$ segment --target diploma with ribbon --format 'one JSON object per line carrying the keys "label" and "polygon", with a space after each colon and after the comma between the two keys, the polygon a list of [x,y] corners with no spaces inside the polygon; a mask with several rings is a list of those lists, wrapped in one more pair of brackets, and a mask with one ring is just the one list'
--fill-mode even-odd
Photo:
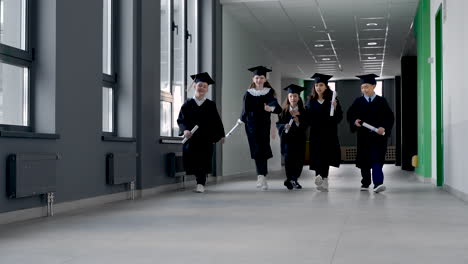
{"label": "diploma with ribbon", "polygon": [[289,130],[289,129],[292,125],[294,120],[294,116],[293,118],[292,116],[288,124],[289,126],[290,127],[286,127],[284,132],[287,134]]}
{"label": "diploma with ribbon", "polygon": [[[197,131],[198,127],[199,129],[198,125],[195,125],[191,131],[190,131],[192,135],[196,132],[194,131]],[[189,138],[184,138],[182,142],[183,144],[188,141]]]}
{"label": "diploma with ribbon", "polygon": [[330,116],[334,116],[334,112],[335,108],[334,109],[333,102],[337,101],[336,100],[336,91],[333,91],[332,99],[331,101]]}
{"label": "diploma with ribbon", "polygon": [[236,130],[239,125],[240,125],[244,123],[239,119],[238,119],[234,127],[226,134],[226,138],[232,135],[232,133]]}
{"label": "diploma with ribbon", "polygon": [[[363,122],[362,125],[363,126],[369,129],[369,130],[373,131],[377,133],[378,129],[375,127],[367,123]],[[384,133],[381,135],[385,135],[385,131]]]}

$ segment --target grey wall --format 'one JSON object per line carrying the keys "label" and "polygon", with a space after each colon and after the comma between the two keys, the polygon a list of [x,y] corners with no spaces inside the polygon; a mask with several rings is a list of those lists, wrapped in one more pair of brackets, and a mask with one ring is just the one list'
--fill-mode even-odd
{"label": "grey wall", "polygon": [[[33,99],[33,116],[35,132],[58,134],[59,140],[0,137],[0,170],[5,171],[7,154],[19,152],[58,152],[61,156],[57,169],[57,186],[56,199],[58,203],[99,196],[124,191],[127,187],[123,185],[111,186],[106,184],[105,164],[106,154],[110,152],[122,152],[139,153],[137,168],[137,188],[144,189],[177,182],[176,179],[166,177],[165,156],[168,152],[181,151],[181,144],[161,144],[159,135],[160,97],[159,75],[160,71],[160,2],[152,0],[119,0],[119,6],[123,13],[118,36],[120,44],[118,59],[118,136],[130,139],[130,142],[110,141],[102,141],[102,1],[90,0],[75,1],[71,0],[43,0],[33,2],[34,15],[32,35],[35,52],[35,58],[32,70]],[[202,46],[200,65],[211,65],[212,71],[215,58],[219,59],[220,36],[218,27],[213,20],[215,10],[220,11],[218,1],[212,1],[212,7],[203,7],[204,16],[212,17],[203,22],[214,28],[214,32],[204,32],[203,43],[212,41],[212,45]],[[6,174],[0,173],[0,213],[45,205],[40,197],[16,199],[7,199],[5,192]],[[219,67],[215,76],[217,82],[221,76]],[[212,37],[217,29],[217,39]],[[131,138],[137,138],[132,143]]]}
{"label": "grey wall", "polygon": [[[251,33],[240,25],[227,10],[223,10],[223,50],[222,55],[223,59],[222,66],[223,70],[222,89],[222,118],[227,133],[233,126],[240,115],[242,108],[242,102],[245,91],[247,90],[252,81],[252,75],[247,69],[253,66],[259,65],[263,65],[274,69],[268,76],[269,81],[275,89],[278,96],[280,95],[281,79],[281,73],[275,70],[280,68],[274,57],[265,50],[262,43]],[[223,147],[223,175],[228,175],[246,172],[255,172],[255,167],[254,162],[251,158],[244,126],[236,130],[234,134],[227,140]],[[279,143],[279,139],[277,136],[270,139],[274,157],[268,161],[269,170],[277,170],[281,169],[281,159]],[[272,132],[276,134],[276,129],[273,124]],[[272,115],[272,120],[275,120],[276,115]]]}

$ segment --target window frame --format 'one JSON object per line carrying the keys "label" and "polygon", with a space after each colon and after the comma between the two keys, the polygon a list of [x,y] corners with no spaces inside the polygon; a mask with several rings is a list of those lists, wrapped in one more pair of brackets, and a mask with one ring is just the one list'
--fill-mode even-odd
{"label": "window frame", "polygon": [[31,15],[32,13],[31,8],[32,0],[24,0],[25,6],[25,31],[24,35],[25,39],[25,50],[4,44],[0,42],[0,62],[9,65],[26,68],[28,72],[27,89],[27,95],[28,107],[23,115],[27,114],[27,125],[25,126],[20,125],[4,124],[0,123],[0,131],[10,131],[31,132],[33,131],[34,119],[31,111],[32,97],[32,92],[33,90],[31,78],[32,66],[34,58],[34,49],[32,48],[31,19],[32,21]]}
{"label": "window frame", "polygon": [[[102,84],[100,88],[101,96],[104,88],[112,89],[112,97],[109,99],[112,100],[112,127],[111,131],[104,131],[103,119],[101,123],[101,128],[102,136],[107,137],[117,137],[118,133],[117,124],[117,98],[118,82],[116,70],[116,47],[117,47],[116,43],[117,39],[116,35],[117,27],[116,23],[117,9],[117,4],[112,0],[108,0],[112,3],[111,6],[110,16],[111,18],[111,31],[110,46],[111,50],[110,55],[111,63],[110,63],[112,75],[104,73],[104,62],[103,60],[102,74],[103,78],[102,80]],[[103,58],[104,56],[104,42],[102,46]],[[103,0],[103,17],[104,15],[104,0]],[[102,28],[104,31],[104,22],[102,18],[103,23]],[[103,97],[100,103],[103,104]],[[101,107],[101,111],[104,111],[103,107]],[[104,39],[101,40],[104,41]]]}
{"label": "window frame", "polygon": [[[163,102],[171,103],[171,113],[170,120],[171,136],[161,135],[162,131],[162,127],[161,120],[159,120],[160,131],[159,136],[162,139],[177,139],[182,137],[178,135],[174,135],[174,126],[173,121],[175,113],[179,109],[174,109],[174,100],[175,102],[174,93],[174,47],[175,31],[182,32],[183,36],[183,56],[184,64],[182,76],[183,76],[183,93],[182,105],[187,98],[187,89],[188,83],[187,78],[189,54],[188,51],[189,42],[192,43],[192,39],[195,38],[193,42],[195,46],[196,71],[198,72],[199,64],[199,35],[200,19],[198,15],[200,2],[197,0],[181,0],[181,4],[183,5],[183,18],[182,25],[175,24],[174,9],[174,0],[168,0],[168,19],[169,24],[166,30],[168,30],[168,72],[170,92],[164,91],[160,82],[160,109],[162,109],[161,104]],[[195,7],[196,21],[195,32],[188,32],[188,1],[195,1],[194,6]]]}

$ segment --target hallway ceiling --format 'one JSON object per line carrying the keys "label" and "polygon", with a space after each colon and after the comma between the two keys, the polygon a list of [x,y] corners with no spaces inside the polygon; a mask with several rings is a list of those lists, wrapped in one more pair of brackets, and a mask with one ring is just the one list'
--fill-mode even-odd
{"label": "hallway ceiling", "polygon": [[228,12],[242,25],[262,40],[265,49],[273,54],[282,66],[283,76],[306,79],[316,72],[331,74],[337,79],[349,78],[359,74],[375,73],[383,77],[392,77],[400,73],[400,58],[409,35],[418,5],[419,0],[221,0],[224,11]]}

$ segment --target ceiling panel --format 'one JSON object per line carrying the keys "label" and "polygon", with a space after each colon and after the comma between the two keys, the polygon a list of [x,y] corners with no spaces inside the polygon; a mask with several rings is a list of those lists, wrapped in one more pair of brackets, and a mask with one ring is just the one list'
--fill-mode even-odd
{"label": "ceiling panel", "polygon": [[[234,16],[246,29],[261,39],[272,53],[282,64],[283,76],[287,77],[308,78],[316,71],[333,73],[338,78],[348,78],[361,73],[372,72],[386,76],[392,76],[399,73],[400,64],[399,59],[406,42],[419,0],[221,0],[224,9]],[[367,44],[370,42],[377,42],[372,46]]]}

